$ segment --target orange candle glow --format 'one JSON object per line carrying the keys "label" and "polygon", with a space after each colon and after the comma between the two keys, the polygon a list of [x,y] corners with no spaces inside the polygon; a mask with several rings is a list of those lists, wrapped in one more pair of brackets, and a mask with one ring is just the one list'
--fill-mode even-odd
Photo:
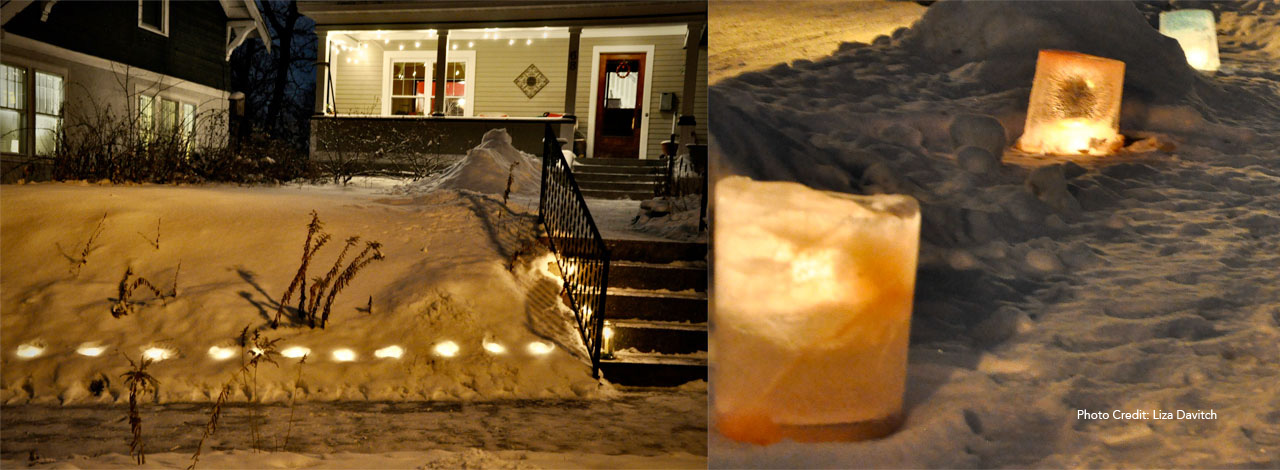
{"label": "orange candle glow", "polygon": [[1023,135],[1018,139],[1017,148],[1025,152],[1059,155],[1111,155],[1123,145],[1123,139],[1118,130],[1125,64],[1120,61],[1067,51],[1041,50],[1038,57]]}

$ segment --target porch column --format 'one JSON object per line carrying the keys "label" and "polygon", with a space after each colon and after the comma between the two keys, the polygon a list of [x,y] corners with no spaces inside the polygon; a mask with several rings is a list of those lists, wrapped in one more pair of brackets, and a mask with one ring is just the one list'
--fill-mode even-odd
{"label": "porch column", "polygon": [[316,84],[314,110],[314,115],[324,115],[326,106],[328,81],[327,78],[329,72],[330,58],[329,44],[326,31],[317,31],[317,45]]}
{"label": "porch column", "polygon": [[689,23],[686,44],[686,57],[684,71],[684,85],[683,94],[680,98],[681,109],[680,116],[677,123],[679,127],[679,141],[680,147],[676,154],[689,155],[688,145],[695,143],[695,132],[696,124],[694,106],[697,90],[698,60],[702,33],[705,23]]}
{"label": "porch column", "polygon": [[[436,71],[434,79],[434,88],[435,102],[431,116],[445,116],[445,85],[447,78],[447,65],[448,35],[449,31],[446,29],[437,30],[437,46]],[[467,84],[468,88],[474,84]],[[474,104],[467,103],[469,106]]]}
{"label": "porch column", "polygon": [[580,47],[581,27],[569,27],[569,38],[565,95],[565,117],[575,118],[575,122],[563,124],[558,137],[567,140],[568,144],[567,148],[573,151],[576,121],[576,94],[577,90],[579,55]]}

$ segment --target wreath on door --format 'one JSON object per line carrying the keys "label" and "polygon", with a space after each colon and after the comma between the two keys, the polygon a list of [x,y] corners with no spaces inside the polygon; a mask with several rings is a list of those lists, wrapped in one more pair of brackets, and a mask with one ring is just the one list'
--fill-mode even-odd
{"label": "wreath on door", "polygon": [[[631,73],[631,69],[630,65],[628,61],[623,61],[618,64],[615,70],[615,74],[621,79],[627,78]],[[625,74],[623,73],[625,69]]]}

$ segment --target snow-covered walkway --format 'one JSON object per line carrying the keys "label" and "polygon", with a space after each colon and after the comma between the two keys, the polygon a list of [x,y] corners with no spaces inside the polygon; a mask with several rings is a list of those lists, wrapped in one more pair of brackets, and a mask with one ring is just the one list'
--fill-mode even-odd
{"label": "snow-covered walkway", "polygon": [[[450,458],[475,458],[479,449],[504,462],[490,461],[484,468],[534,467],[555,468],[589,466],[656,468],[705,468],[705,390],[691,389],[627,391],[611,400],[540,399],[481,402],[298,402],[287,450],[296,453],[338,455],[346,453],[376,454],[394,466],[393,453],[410,452],[398,457],[413,468],[440,459],[444,469]],[[127,465],[129,424],[122,420],[128,409],[121,406],[72,406],[4,405],[4,435],[0,466],[11,469],[26,463],[33,451],[46,460],[45,467],[70,463],[79,468],[100,468],[117,460]],[[249,423],[258,423],[265,450],[280,448],[289,425],[290,409],[284,402],[254,407],[239,403],[225,406],[217,433],[206,443],[205,452],[238,449],[237,453],[201,458],[205,468],[246,465],[278,454],[245,452],[253,448]],[[149,451],[170,455],[148,458],[148,463],[175,461],[185,467],[208,419],[209,403],[176,403],[142,406],[144,433]],[[357,466],[374,466],[367,460],[351,462]]]}

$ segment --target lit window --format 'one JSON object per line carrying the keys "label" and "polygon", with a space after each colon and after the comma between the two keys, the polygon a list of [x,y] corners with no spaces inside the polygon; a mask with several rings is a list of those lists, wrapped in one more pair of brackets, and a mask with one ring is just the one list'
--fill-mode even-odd
{"label": "lit window", "polygon": [[[465,116],[465,105],[467,68],[465,62],[449,61],[446,69],[445,98],[445,115],[452,116]],[[432,99],[431,104],[433,111],[435,107],[435,89],[433,85],[431,92]],[[432,78],[436,77],[437,72],[433,63],[432,72]]]}
{"label": "lit window", "polygon": [[155,97],[152,96],[140,95],[138,109],[138,126],[141,140],[144,142],[151,142],[154,137],[153,127],[154,125],[154,105]]}
{"label": "lit window", "polygon": [[138,27],[168,36],[168,0],[139,0],[138,19]]}
{"label": "lit window", "polygon": [[37,155],[44,156],[52,155],[57,145],[59,132],[63,123],[62,112],[64,97],[63,77],[57,75],[38,71],[34,74],[36,79],[35,98],[36,102],[35,111],[35,151]]}
{"label": "lit window", "polygon": [[425,63],[419,62],[394,62],[392,68],[391,115],[423,115],[427,112],[426,107],[426,89],[431,80],[425,74],[426,67]]}
{"label": "lit window", "polygon": [[26,99],[26,69],[7,65],[0,65],[0,151],[11,153],[23,153],[25,149],[25,135],[24,114]]}
{"label": "lit window", "polygon": [[185,142],[187,151],[192,151],[195,138],[195,105],[187,103],[181,103],[181,120],[180,125]]}
{"label": "lit window", "polygon": [[[391,115],[431,115],[435,109],[435,80],[437,71],[434,53],[430,55],[421,51],[398,51],[390,50],[383,53],[388,57],[385,69],[389,75],[384,83],[384,113]],[[449,52],[449,60],[446,64],[444,90],[444,114],[448,116],[471,116],[469,99],[474,93],[468,84],[473,77],[475,51]]]}

